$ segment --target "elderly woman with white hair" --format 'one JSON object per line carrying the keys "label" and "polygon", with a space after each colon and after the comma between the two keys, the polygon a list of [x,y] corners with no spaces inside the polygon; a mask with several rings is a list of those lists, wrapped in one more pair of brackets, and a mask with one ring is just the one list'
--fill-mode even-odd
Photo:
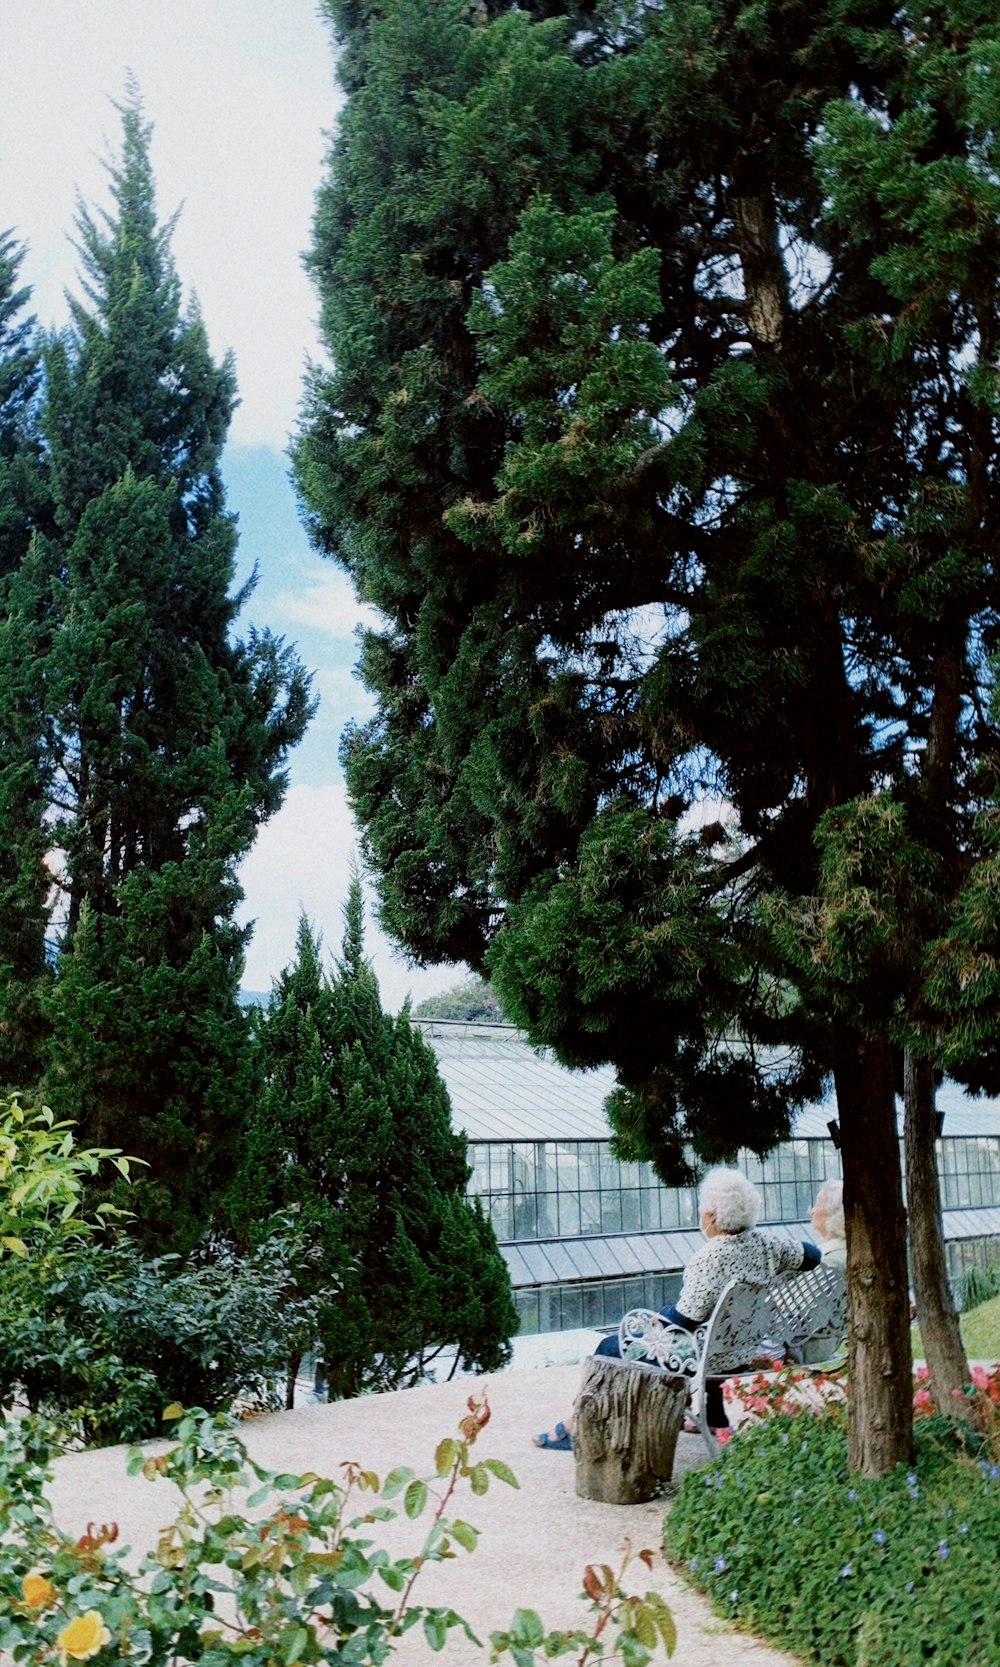
{"label": "elderly woman with white hair", "polygon": [[[660,1310],[662,1319],[692,1332],[707,1320],[725,1286],[734,1278],[763,1284],[779,1273],[805,1271],[821,1262],[820,1250],[813,1244],[792,1241],[756,1228],[763,1202],[754,1185],[739,1171],[721,1168],[708,1172],[699,1189],[699,1225],[708,1242],[688,1263],[677,1303]],[[721,1392],[721,1380],[706,1380],[708,1423],[716,1434],[729,1429]],[[571,1429],[568,1421],[533,1439],[538,1446],[570,1449]],[[595,1352],[607,1356],[620,1356],[618,1335],[605,1337]]]}
{"label": "elderly woman with white hair", "polygon": [[822,1242],[822,1262],[826,1265],[842,1269],[846,1268],[846,1228],[843,1204],[843,1183],[838,1179],[829,1179],[824,1181],[820,1187],[810,1213],[813,1228]]}

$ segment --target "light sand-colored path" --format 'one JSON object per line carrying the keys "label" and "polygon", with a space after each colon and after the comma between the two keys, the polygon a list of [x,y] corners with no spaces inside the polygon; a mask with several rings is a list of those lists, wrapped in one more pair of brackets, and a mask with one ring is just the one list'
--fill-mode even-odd
{"label": "light sand-colored path", "polygon": [[[651,1576],[636,1562],[631,1572],[633,1590],[659,1589],[672,1608],[680,1636],[674,1661],[680,1667],[796,1667],[795,1659],[729,1627],[668,1569],[659,1553],[663,1504],[616,1508],[576,1498],[572,1455],[535,1449],[529,1437],[569,1410],[579,1379],[578,1366],[504,1372],[486,1381],[493,1418],[474,1449],[477,1457],[500,1457],[512,1467],[521,1485],[518,1491],[494,1482],[486,1498],[460,1497],[453,1510],[481,1529],[480,1543],[472,1556],[427,1569],[414,1594],[428,1601],[450,1603],[486,1641],[491,1630],[506,1627],[516,1606],[537,1609],[548,1627],[583,1625],[588,1613],[579,1596],[582,1571],[588,1562],[618,1563],[626,1539],[637,1550],[648,1546],[657,1556]],[[409,1464],[418,1474],[431,1475],[436,1442],[456,1430],[468,1397],[484,1380],[466,1380],[272,1415],[247,1423],[244,1433],[252,1456],[269,1467],[286,1471],[312,1470],[337,1477],[340,1461],[356,1459],[383,1475],[394,1465]],[[118,1520],[125,1542],[142,1551],[155,1542],[157,1530],[170,1519],[175,1495],[166,1483],[126,1478],[121,1448],[70,1455],[59,1462],[51,1496],[60,1526],[80,1532],[88,1521]],[[410,1667],[434,1661],[446,1667],[485,1667],[489,1650],[478,1651],[456,1632],[442,1655],[432,1653],[416,1628],[401,1644],[398,1660]],[[680,1436],[677,1470],[705,1460],[699,1438]],[[403,1524],[393,1548],[417,1549],[419,1524]]]}

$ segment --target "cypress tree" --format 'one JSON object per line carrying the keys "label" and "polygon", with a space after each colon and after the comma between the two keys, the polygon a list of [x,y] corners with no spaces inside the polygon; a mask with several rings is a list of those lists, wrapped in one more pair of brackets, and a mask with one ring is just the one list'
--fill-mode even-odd
{"label": "cypress tree", "polygon": [[346,908],[342,957],[331,980],[322,973],[319,942],[300,920],[295,963],[280,977],[259,1030],[263,1085],[248,1132],[244,1162],[232,1199],[233,1217],[251,1237],[266,1234],[273,1212],[293,1207],[316,1256],[303,1278],[329,1297],[320,1318],[325,1371],[334,1398],[414,1383],[443,1350],[454,1350],[462,1367],[491,1371],[506,1362],[516,1321],[506,1269],[478,1200],[469,1203],[463,1194],[469,1171],[465,1138],[452,1132],[449,1100],[431,1052],[405,1013],[395,1020],[382,1012],[375,976],[364,956],[361,889],[354,879]]}
{"label": "cypress tree", "polygon": [[45,501],[36,413],[41,353],[33,317],[24,315],[31,292],[17,283],[23,253],[9,232],[0,236],[0,1081],[12,1087],[36,1082],[41,1066],[41,997],[47,978],[45,950],[46,900],[51,880],[43,863],[48,843],[43,824],[45,805],[39,770],[41,714],[34,699],[33,636],[20,617],[21,568]]}
{"label": "cypress tree", "polygon": [[265,631],[236,641],[232,628],[248,592],[233,589],[236,528],[226,509],[218,463],[236,393],[232,364],[214,363],[198,311],[185,308],[170,251],[171,224],[157,221],[147,126],[134,88],[122,108],[122,155],[109,167],[113,209],[95,214],[82,205],[77,222],[85,299],[72,301],[69,331],[49,344],[41,419],[52,526],[37,535],[19,573],[17,628],[33,647],[31,709],[44,715],[37,758],[60,897],[52,922],[59,939],[58,973],[43,1002],[49,1031],[44,1089],[55,1109],[82,1122],[81,1138],[117,1145],[150,1162],[148,1177],[130,1197],[159,1243],[187,1244],[197,1235],[231,1166],[246,1099],[244,1023],[236,1001],[246,932],[236,927],[237,865],[285,793],[284,759],[309,720],[308,682],[291,651]]}
{"label": "cypress tree", "polygon": [[[909,1358],[905,1234],[894,1101],[902,1050],[940,1067],[944,1012],[926,960],[969,929],[968,869],[992,854],[975,816],[988,795],[996,734],[981,693],[996,635],[997,263],[995,15],[984,4],[913,13],[872,0],[802,9],[784,0],[645,8],[434,4],[404,0],[377,9],[330,1],[346,43],[348,105],[317,215],[313,263],[335,368],[313,383],[297,465],[320,545],[341,560],[389,623],[367,640],[362,664],[379,712],[346,738],[345,763],[389,928],[417,957],[487,964],[507,1012],[571,1063],[611,1059],[622,1084],[610,1107],[621,1151],[670,1167],[687,1141],[706,1159],[782,1137],[793,1106],[832,1069],[842,1132],[852,1303],[850,1464],[875,1473],[909,1452]],[[913,1140],[927,1156],[933,1071],[909,1071]],[[935,1236],[927,1186],[920,1216]]]}

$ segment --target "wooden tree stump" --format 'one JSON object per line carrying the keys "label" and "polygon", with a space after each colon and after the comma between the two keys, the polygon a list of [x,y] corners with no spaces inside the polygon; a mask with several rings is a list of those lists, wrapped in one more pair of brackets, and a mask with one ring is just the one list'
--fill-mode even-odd
{"label": "wooden tree stump", "polygon": [[648,1364],[596,1355],[585,1360],[582,1381],[574,1409],[573,1446],[576,1464],[576,1492],[579,1497],[615,1504],[632,1504],[649,1500],[672,1475],[675,1449],[685,1410],[689,1380],[667,1375],[662,1369]]}

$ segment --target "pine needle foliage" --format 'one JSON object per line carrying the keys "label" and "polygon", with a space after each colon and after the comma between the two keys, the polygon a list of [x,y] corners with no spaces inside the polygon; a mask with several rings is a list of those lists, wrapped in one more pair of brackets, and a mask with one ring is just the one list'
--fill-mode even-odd
{"label": "pine needle foliage", "polygon": [[[892,1371],[858,1391],[886,1402],[851,1461],[878,1469],[905,1457],[908,1376],[904,1231],[893,1096],[901,1047],[975,1076],[974,1048],[996,1024],[993,928],[973,871],[996,852],[981,818],[995,780],[996,728],[987,697],[997,633],[998,284],[998,24],[985,3],[914,9],[865,0],[816,6],[680,0],[667,6],[401,0],[379,7],[329,0],[349,97],[317,212],[312,261],[333,368],[313,378],[296,465],[317,538],[387,619],[366,641],[361,665],[378,710],[345,738],[345,763],[388,929],[421,961],[450,958],[488,969],[507,1010],[570,1062],[602,1056],[616,1065],[622,1089],[610,1106],[622,1149],[670,1171],[684,1142],[705,1158],[780,1139],[790,1112],[832,1068],[840,1106],[850,1233]],[[594,887],[601,843],[614,850],[626,895],[607,872],[591,909],[570,906]],[[978,962],[967,932],[978,919],[989,941]],[[602,987],[603,958],[621,981],[622,1000]]]}
{"label": "pine needle foliage", "polygon": [[431,1051],[405,1011],[397,1019],[383,1013],[374,974],[364,954],[361,887],[353,880],[346,908],[342,953],[331,978],[322,968],[321,946],[304,917],[299,924],[295,961],[278,979],[257,1034],[263,1087],[247,1133],[244,1161],[232,1196],[231,1213],[242,1232],[255,1240],[267,1234],[275,1214],[292,1208],[316,1258],[303,1272],[304,1290],[318,1289],[325,1296],[320,1319],[323,1366],[332,1398],[415,1383],[441,1351],[453,1352],[464,1369],[494,1370],[506,1362],[516,1322],[507,1271],[479,1202],[464,1197],[469,1172],[465,1138],[452,1130],[449,1099]]}
{"label": "pine needle foliage", "polygon": [[46,510],[8,586],[2,671],[23,735],[21,792],[41,801],[50,913],[45,924],[57,965],[41,996],[43,1090],[60,1115],[78,1118],[82,1139],[120,1145],[150,1163],[130,1202],[159,1249],[185,1248],[203,1228],[219,1188],[231,1176],[236,1136],[249,1098],[243,1021],[237,1000],[246,930],[236,927],[237,866],[285,794],[285,756],[302,734],[311,709],[307,680],[292,651],[265,631],[236,640],[234,626],[249,591],[234,586],[236,527],[224,501],[219,460],[236,395],[232,362],[215,363],[198,309],[185,306],[170,248],[172,222],[158,220],[150,155],[151,132],[134,85],[120,107],[122,150],[108,165],[111,205],[106,211],[80,205],[77,220],[82,294],[72,298],[70,326],[46,345],[40,427]]}

